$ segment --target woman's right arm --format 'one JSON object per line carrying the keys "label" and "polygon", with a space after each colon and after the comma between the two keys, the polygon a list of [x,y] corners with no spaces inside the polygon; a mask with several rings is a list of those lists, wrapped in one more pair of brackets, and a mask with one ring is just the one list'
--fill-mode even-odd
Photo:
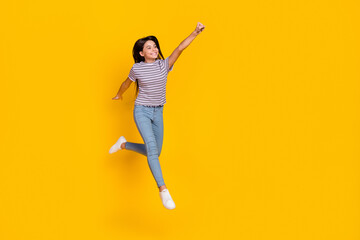
{"label": "woman's right arm", "polygon": [[121,85],[118,92],[114,98],[112,98],[112,100],[116,100],[121,99],[122,101],[122,95],[129,87],[133,81],[128,77]]}

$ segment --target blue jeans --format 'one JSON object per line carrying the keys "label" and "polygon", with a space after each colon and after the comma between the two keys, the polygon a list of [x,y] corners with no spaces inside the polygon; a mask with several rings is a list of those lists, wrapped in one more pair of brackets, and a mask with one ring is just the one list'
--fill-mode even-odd
{"label": "blue jeans", "polygon": [[144,142],[144,144],[128,142],[125,143],[125,147],[127,150],[131,150],[141,154],[147,157],[148,164],[158,187],[165,185],[163,178],[161,169],[159,161],[159,157],[161,152],[163,141],[163,105],[159,106],[153,106],[135,105],[133,112],[135,122],[138,129]]}

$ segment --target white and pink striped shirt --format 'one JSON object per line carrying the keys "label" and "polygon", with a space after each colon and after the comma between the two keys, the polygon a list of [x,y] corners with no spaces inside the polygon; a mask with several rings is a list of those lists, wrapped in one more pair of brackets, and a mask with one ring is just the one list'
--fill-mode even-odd
{"label": "white and pink striped shirt", "polygon": [[134,63],[132,67],[128,76],[130,80],[135,81],[137,78],[139,85],[139,92],[137,97],[135,101],[135,105],[140,105],[153,106],[164,105],[166,102],[166,90],[167,76],[169,72],[173,70],[173,65],[169,70],[169,56],[165,59],[158,59],[152,63],[146,63],[142,61],[139,63]]}

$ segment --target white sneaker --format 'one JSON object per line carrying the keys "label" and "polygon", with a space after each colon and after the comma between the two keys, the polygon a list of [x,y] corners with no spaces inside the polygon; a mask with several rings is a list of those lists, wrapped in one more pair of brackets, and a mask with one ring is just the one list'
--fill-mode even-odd
{"label": "white sneaker", "polygon": [[170,193],[169,193],[168,189],[165,189],[160,192],[158,193],[160,193],[160,197],[165,208],[169,209],[173,209],[175,208],[175,204],[171,197]]}
{"label": "white sneaker", "polygon": [[122,143],[127,142],[125,138],[122,136],[121,136],[114,145],[110,148],[109,153],[111,154],[117,151],[122,149],[121,147]]}

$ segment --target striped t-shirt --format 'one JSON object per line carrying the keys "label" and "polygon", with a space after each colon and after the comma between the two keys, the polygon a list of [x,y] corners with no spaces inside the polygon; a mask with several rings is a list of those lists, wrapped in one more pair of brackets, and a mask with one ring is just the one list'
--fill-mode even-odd
{"label": "striped t-shirt", "polygon": [[166,90],[167,76],[169,72],[173,70],[173,65],[169,70],[169,56],[165,59],[158,59],[152,63],[146,63],[142,61],[139,63],[134,63],[132,67],[128,76],[132,81],[138,80],[139,88],[139,92],[137,97],[135,101],[135,105],[140,105],[153,106],[164,105],[166,102]]}

